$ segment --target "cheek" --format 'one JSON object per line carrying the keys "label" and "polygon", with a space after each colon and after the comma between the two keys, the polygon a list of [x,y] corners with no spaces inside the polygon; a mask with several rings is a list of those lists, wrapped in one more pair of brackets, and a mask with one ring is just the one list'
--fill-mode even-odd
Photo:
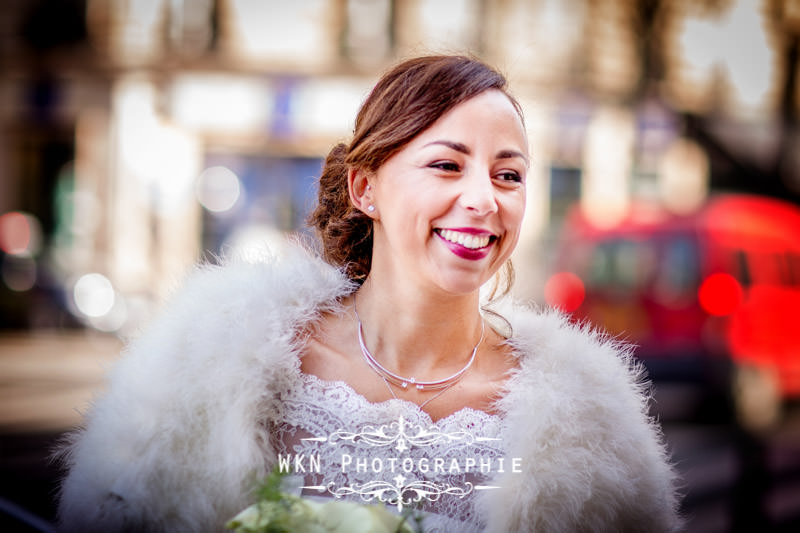
{"label": "cheek", "polygon": [[506,227],[505,229],[510,233],[519,233],[522,223],[526,207],[525,196],[508,199],[510,201],[505,202],[503,208],[503,220]]}

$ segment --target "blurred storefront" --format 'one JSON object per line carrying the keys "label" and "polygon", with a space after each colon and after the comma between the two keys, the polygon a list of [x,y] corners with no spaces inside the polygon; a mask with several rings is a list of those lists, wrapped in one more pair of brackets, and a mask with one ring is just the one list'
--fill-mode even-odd
{"label": "blurred storefront", "polygon": [[797,1],[475,0],[14,0],[6,3],[0,25],[0,177],[0,328],[84,326],[125,334],[140,324],[196,260],[213,256],[276,250],[286,233],[303,232],[303,222],[315,199],[314,180],[331,145],[348,138],[357,108],[381,71],[399,58],[431,52],[468,52],[504,70],[526,113],[533,157],[525,233],[516,257],[520,296],[539,300],[549,245],[568,206],[578,201],[592,218],[608,223],[623,216],[634,199],[648,199],[685,212],[699,205],[717,187],[759,190],[796,201],[800,192],[797,71],[800,5]]}

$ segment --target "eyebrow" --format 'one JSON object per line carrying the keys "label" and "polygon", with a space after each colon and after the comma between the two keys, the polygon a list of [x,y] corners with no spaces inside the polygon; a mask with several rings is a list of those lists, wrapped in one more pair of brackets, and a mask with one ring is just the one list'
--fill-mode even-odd
{"label": "eyebrow", "polygon": [[521,152],[514,150],[502,150],[497,154],[496,158],[500,159],[521,158],[527,165],[529,162],[528,158]]}
{"label": "eyebrow", "polygon": [[[471,151],[467,146],[462,143],[445,140],[437,140],[426,144],[425,147],[433,145],[442,145],[466,155],[470,155]],[[528,159],[522,152],[515,150],[502,150],[497,154],[496,159],[502,159],[521,158],[527,165]]]}

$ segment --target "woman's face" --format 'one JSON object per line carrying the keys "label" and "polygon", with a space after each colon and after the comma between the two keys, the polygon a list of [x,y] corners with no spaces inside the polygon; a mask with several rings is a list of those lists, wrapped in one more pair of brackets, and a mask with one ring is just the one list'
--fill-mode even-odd
{"label": "woman's face", "polygon": [[401,283],[415,283],[432,288],[437,287],[449,293],[462,294],[475,291],[495,273],[510,256],[517,243],[526,202],[525,184],[528,167],[528,143],[521,120],[510,100],[501,91],[489,90],[454,107],[385,162],[369,180],[372,196],[374,227],[372,274],[393,276]]}

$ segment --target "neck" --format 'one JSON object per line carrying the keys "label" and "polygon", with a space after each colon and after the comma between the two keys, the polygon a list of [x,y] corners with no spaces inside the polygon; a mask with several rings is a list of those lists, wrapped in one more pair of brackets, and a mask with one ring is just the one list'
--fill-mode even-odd
{"label": "neck", "polygon": [[467,362],[481,334],[481,323],[478,292],[462,295],[424,294],[420,291],[401,290],[388,284],[381,284],[370,276],[354,297],[363,327],[364,341],[369,350],[380,364],[400,375],[427,380],[442,378],[457,370]]}

